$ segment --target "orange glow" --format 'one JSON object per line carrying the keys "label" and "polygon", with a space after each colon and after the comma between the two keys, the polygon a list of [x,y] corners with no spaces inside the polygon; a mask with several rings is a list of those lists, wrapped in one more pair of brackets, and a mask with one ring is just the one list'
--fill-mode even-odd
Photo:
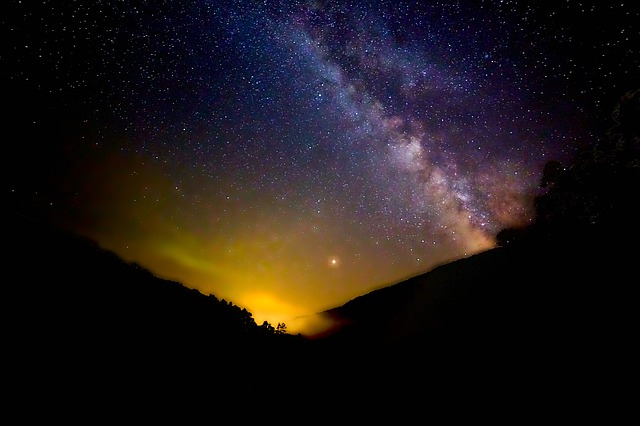
{"label": "orange glow", "polygon": [[279,299],[272,294],[264,292],[254,292],[246,295],[237,303],[241,306],[247,306],[249,311],[252,313],[256,324],[261,325],[265,320],[275,327],[279,323],[285,323],[287,326],[287,332],[291,334],[296,334],[303,331],[304,325],[297,322],[294,324],[291,320],[302,313],[300,309]]}

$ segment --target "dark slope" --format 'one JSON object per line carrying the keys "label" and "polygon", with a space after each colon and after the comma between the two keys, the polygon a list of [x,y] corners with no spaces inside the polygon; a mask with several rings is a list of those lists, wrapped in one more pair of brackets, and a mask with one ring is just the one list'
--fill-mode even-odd
{"label": "dark slope", "polygon": [[139,341],[146,336],[155,340],[188,339],[203,336],[203,341],[227,340],[236,341],[248,340],[262,331],[255,323],[250,312],[211,295],[206,296],[177,282],[159,278],[139,265],[127,263],[113,253],[103,249],[89,239],[16,215],[8,224],[5,240],[9,249],[5,253],[6,272],[5,294],[10,295],[5,300],[15,326],[20,332],[49,337],[76,339],[80,336],[88,341],[110,339]]}
{"label": "dark slope", "polygon": [[392,344],[419,339],[494,340],[566,339],[577,332],[592,335],[607,325],[612,327],[607,333],[626,327],[626,318],[634,314],[637,291],[632,278],[635,271],[633,253],[625,247],[615,247],[616,241],[587,234],[575,241],[551,241],[534,245],[501,247],[440,266],[427,273],[370,293],[324,313],[344,325],[326,339],[350,341],[365,344]]}
{"label": "dark slope", "polygon": [[611,115],[612,126],[597,144],[577,154],[569,166],[552,160],[546,164],[541,181],[542,192],[534,201],[536,213],[534,223],[522,229],[505,229],[496,236],[501,247],[447,264],[425,274],[354,299],[343,306],[324,312],[341,325],[319,341],[333,355],[349,354],[353,365],[358,366],[365,390],[388,389],[387,395],[418,396],[405,391],[407,383],[415,383],[422,400],[437,401],[436,405],[459,401],[458,407],[470,407],[495,416],[510,416],[517,424],[527,420],[618,423],[639,423],[637,382],[640,378],[638,334],[640,327],[640,296],[637,243],[640,238],[638,191],[640,187],[640,137],[637,117],[640,110],[640,90],[623,96]]}
{"label": "dark slope", "polygon": [[[8,315],[9,337],[4,337],[10,375],[7,385],[15,399],[45,407],[28,415],[36,418],[103,413],[117,416],[130,409],[184,409],[198,402],[200,409],[274,417],[273,411],[258,411],[280,399],[283,406],[276,418],[345,420],[410,419],[419,414],[429,419],[541,420],[552,414],[569,422],[592,417],[620,419],[632,403],[636,376],[637,286],[633,284],[634,254],[615,244],[620,235],[576,233],[572,239],[510,245],[441,266],[425,274],[363,296],[326,313],[346,324],[336,333],[320,340],[304,341],[294,336],[264,336],[254,324],[242,323],[242,309],[173,282],[157,278],[139,266],[128,264],[89,241],[18,217],[8,229],[7,278],[4,287],[3,309]],[[236,403],[248,408],[239,412]]]}
{"label": "dark slope", "polygon": [[39,420],[60,416],[96,416],[119,415],[130,407],[160,409],[166,404],[177,409],[205,398],[210,409],[222,408],[224,397],[242,400],[237,396],[246,393],[258,394],[272,387],[277,371],[271,367],[276,361],[286,357],[301,340],[299,336],[279,334],[255,324],[250,312],[212,295],[206,296],[177,282],[161,279],[136,264],[130,264],[89,240],[19,215],[9,216],[5,234],[5,263],[2,304],[6,332],[3,337],[4,366],[8,367],[4,383],[12,401],[40,408],[22,412]]}
{"label": "dark slope", "polygon": [[550,161],[541,182],[548,192],[535,200],[537,217],[532,227],[502,231],[497,237],[502,247],[439,267],[423,275],[371,293],[325,313],[341,323],[334,333],[313,341],[265,338],[238,308],[164,280],[159,280],[141,268],[126,264],[87,241],[17,219],[7,221],[6,267],[2,306],[7,318],[4,351],[8,394],[39,409],[21,411],[22,418],[41,413],[51,420],[50,408],[66,417],[88,409],[90,419],[121,415],[131,406],[161,413],[175,406],[184,416],[204,406],[206,419],[229,412],[238,420],[270,418],[298,423],[387,421],[398,425],[423,419],[426,423],[465,424],[482,420],[495,424],[556,423],[638,424],[639,349],[637,343],[640,326],[637,243],[640,238],[637,196],[640,185],[640,140],[636,121],[640,92],[634,92],[614,115],[616,123],[608,140],[581,154],[569,168]]}
{"label": "dark slope", "polygon": [[[499,248],[441,266],[427,273],[365,295],[324,313],[343,325],[320,341],[328,348],[337,348],[333,354],[351,362],[343,377],[356,377],[370,393],[393,389],[392,395],[411,400],[426,398],[439,407],[457,401],[484,414],[488,412],[497,417],[510,416],[517,422],[554,416],[568,421],[637,419],[635,384],[639,378],[637,364],[640,354],[636,341],[640,323],[636,255],[625,246],[618,246],[622,235],[582,230],[566,240],[544,240]],[[410,383],[417,387],[412,393],[407,390]],[[467,415],[454,409],[450,415]]]}

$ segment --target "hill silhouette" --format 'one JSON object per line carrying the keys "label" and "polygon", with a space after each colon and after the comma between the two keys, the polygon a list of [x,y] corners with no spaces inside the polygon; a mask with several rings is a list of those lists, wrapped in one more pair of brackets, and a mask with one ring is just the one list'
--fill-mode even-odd
{"label": "hill silhouette", "polygon": [[637,212],[640,183],[639,90],[624,96],[612,115],[613,126],[598,144],[579,153],[571,165],[549,161],[540,182],[544,192],[535,199],[536,219],[529,227],[502,230],[497,236],[500,247],[443,265],[426,273],[356,298],[343,305],[321,313],[336,325],[319,339],[322,343],[354,354],[354,360],[376,359],[373,365],[394,365],[382,381],[399,390],[409,381],[435,384],[439,396],[450,395],[448,400],[475,401],[485,408],[500,400],[503,407],[496,411],[514,413],[521,421],[553,414],[568,421],[589,420],[637,420],[637,395],[632,389],[639,376],[636,364],[640,354],[635,340],[640,324],[636,245],[640,234]]}
{"label": "hill silhouette", "polygon": [[278,369],[268,367],[301,337],[284,333],[267,323],[257,325],[249,311],[214,295],[205,295],[180,283],[159,278],[139,265],[126,262],[110,251],[103,249],[91,240],[19,214],[10,214],[6,223],[5,242],[9,248],[5,253],[4,311],[8,322],[5,361],[11,370],[6,384],[16,398],[29,403],[40,403],[58,413],[62,401],[71,400],[97,412],[107,407],[118,412],[123,406],[154,398],[170,399],[174,405],[196,388],[205,387],[215,396],[250,387],[256,392],[270,388]]}
{"label": "hill silhouette", "polygon": [[266,323],[259,327],[246,309],[156,276],[138,265],[128,263],[86,239],[16,214],[8,217],[6,235],[4,306],[8,327],[5,364],[9,369],[7,385],[16,401],[35,405],[48,418],[75,413],[79,405],[93,416],[120,415],[126,407],[189,407],[199,401],[212,410],[230,410],[229,401],[265,417],[267,407],[279,409],[274,417],[297,414],[293,418],[361,421],[408,418],[460,420],[492,419],[520,423],[531,420],[637,422],[638,328],[637,240],[640,235],[637,217],[637,197],[639,185],[638,91],[622,99],[613,116],[616,125],[601,143],[578,155],[571,166],[549,162],[540,181],[545,192],[536,199],[537,217],[530,227],[501,231],[497,248],[437,267],[426,273],[357,298],[320,314],[335,320],[336,328],[314,339],[277,332]]}
{"label": "hill silhouette", "polygon": [[[471,399],[495,398],[524,411],[534,401],[538,401],[537,414],[555,410],[566,415],[568,410],[575,415],[567,420],[603,415],[599,408],[610,402],[628,409],[636,405],[631,389],[639,377],[636,367],[640,353],[635,342],[640,318],[638,308],[640,291],[633,282],[637,272],[634,253],[626,248],[608,244],[612,240],[583,233],[580,240],[501,247],[444,265],[395,285],[377,290],[323,313],[338,324],[334,332],[319,339],[330,347],[338,347],[361,360],[371,359],[371,365],[395,365],[385,380],[400,386],[410,380],[438,383],[439,388],[452,382],[462,384]],[[449,390],[455,394],[461,390]]]}

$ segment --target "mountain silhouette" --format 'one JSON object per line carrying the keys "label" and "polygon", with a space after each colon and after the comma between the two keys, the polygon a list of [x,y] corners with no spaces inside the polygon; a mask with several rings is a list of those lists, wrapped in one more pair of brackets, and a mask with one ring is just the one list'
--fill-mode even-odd
{"label": "mountain silhouette", "polygon": [[571,401],[577,404],[573,408],[585,414],[585,401],[598,405],[614,399],[622,405],[632,403],[630,389],[638,378],[636,366],[640,353],[634,340],[640,323],[638,304],[640,292],[632,277],[637,275],[633,253],[626,248],[617,246],[606,236],[583,235],[581,239],[562,243],[550,241],[511,247],[500,247],[437,267],[429,272],[356,298],[341,306],[321,313],[336,324],[333,330],[318,339],[328,346],[359,354],[355,357],[363,360],[366,353],[373,363],[396,363],[391,379],[403,382],[408,377],[445,383],[450,380],[483,384],[474,390],[491,394],[496,389],[485,385],[502,386],[520,396],[497,393],[496,397],[516,405],[525,393],[529,397],[540,391],[566,404]]}
{"label": "mountain silhouette", "polygon": [[[545,192],[535,198],[536,218],[529,226],[502,230],[497,236],[499,247],[442,265],[426,273],[371,292],[317,315],[332,322],[333,327],[317,337],[320,347],[327,348],[328,358],[350,358],[351,364],[341,372],[345,376],[356,374],[365,389],[373,393],[383,387],[403,400],[417,395],[406,391],[408,383],[417,383],[419,396],[453,409],[449,413],[453,419],[463,405],[471,418],[487,409],[497,416],[511,416],[517,423],[550,417],[558,421],[638,422],[638,393],[632,389],[640,377],[637,361],[640,355],[636,342],[640,323],[640,292],[637,282],[637,243],[640,233],[637,210],[640,181],[640,137],[638,123],[640,90],[624,95],[612,116],[614,124],[605,138],[577,154],[572,164],[547,163],[540,183]],[[458,400],[457,409],[447,404]]]}
{"label": "mountain silhouette", "polygon": [[196,389],[204,389],[204,394],[219,398],[249,388],[258,393],[271,388],[279,369],[270,367],[303,337],[279,332],[268,323],[257,325],[249,311],[212,295],[205,295],[180,283],[160,278],[135,263],[128,263],[89,239],[19,214],[9,214],[5,230],[5,277],[3,307],[7,325],[4,339],[5,365],[9,367],[5,385],[17,402],[39,405],[38,413],[48,418],[56,413],[65,417],[71,413],[121,413],[125,407],[139,407],[146,401],[152,401],[152,406],[162,405],[162,401],[178,407],[197,398]]}
{"label": "mountain silhouette", "polygon": [[[449,413],[451,419],[467,418],[496,397],[507,406],[502,411],[539,419],[554,411],[575,420],[604,414],[592,407],[632,405],[637,363],[638,289],[633,280],[636,269],[634,252],[615,243],[619,236],[584,234],[561,242],[549,240],[512,244],[439,266],[426,273],[366,294],[324,313],[338,324],[332,332],[314,339],[271,333],[253,323],[250,313],[212,295],[206,296],[177,282],[160,279],[136,264],[129,264],[89,240],[17,216],[8,229],[10,283],[5,285],[5,306],[15,340],[7,345],[16,377],[14,393],[30,401],[57,401],[63,396],[72,397],[96,411],[106,408],[88,396],[118,389],[108,402],[114,411],[136,400],[135,395],[171,397],[172,405],[181,400],[184,389],[204,389],[218,398],[249,390],[271,396],[287,392],[289,402],[311,401],[324,397],[333,401],[325,413],[346,413],[355,401],[381,401],[387,413],[412,401],[422,405],[425,397],[439,408],[456,401],[475,407]],[[536,413],[526,414],[532,400],[540,404]],[[415,413],[416,405],[395,414]],[[363,411],[358,419],[370,418]]]}
{"label": "mountain silhouette", "polygon": [[493,249],[439,266],[426,273],[356,298],[341,306],[322,312],[337,325],[323,338],[350,344],[393,344],[427,338],[438,341],[454,338],[459,341],[517,341],[538,342],[552,340],[566,343],[573,336],[594,339],[599,331],[607,335],[625,328],[635,311],[637,288],[629,283],[635,269],[632,253],[627,247],[617,245],[617,238],[585,231],[566,241],[550,240]]}
{"label": "mountain silhouette", "polygon": [[89,240],[19,214],[10,215],[5,224],[5,280],[4,289],[6,386],[15,405],[22,406],[21,416],[39,420],[90,414],[90,419],[118,418],[130,408],[147,414],[174,407],[185,415],[200,406],[214,413],[231,412],[240,419],[290,418],[296,421],[387,421],[444,420],[448,423],[482,419],[500,423],[600,421],[609,424],[634,424],[640,420],[637,409],[639,304],[636,244],[640,235],[637,208],[640,149],[637,124],[638,97],[635,91],[615,113],[616,123],[606,141],[579,155],[569,167],[550,161],[540,182],[546,191],[535,200],[537,220],[528,227],[500,231],[496,248],[436,267],[425,273],[356,298],[317,315],[331,319],[335,327],[318,336],[292,336],[254,323],[250,311],[157,276],[138,265],[128,263]]}

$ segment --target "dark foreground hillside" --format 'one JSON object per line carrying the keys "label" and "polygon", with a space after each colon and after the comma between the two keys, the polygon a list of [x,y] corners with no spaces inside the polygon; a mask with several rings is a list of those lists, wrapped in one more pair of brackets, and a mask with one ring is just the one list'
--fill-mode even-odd
{"label": "dark foreground hillside", "polygon": [[[269,324],[257,325],[250,312],[228,301],[187,288],[180,283],[161,279],[136,264],[130,264],[89,240],[18,214],[9,216],[5,234],[5,278],[3,286],[3,308],[7,333],[4,337],[5,365],[8,369],[8,379],[5,383],[13,398],[29,405],[34,404],[41,408],[24,414],[71,413],[101,412],[106,409],[113,412],[148,401],[154,406],[162,406],[164,401],[171,401],[170,406],[203,395],[240,399],[273,387],[277,366],[284,354],[302,341],[302,337],[279,333]],[[210,403],[213,409],[219,402],[214,398]]]}
{"label": "dark foreground hillside", "polygon": [[375,359],[377,364],[368,371],[377,373],[379,380],[370,384],[385,383],[402,388],[417,382],[430,391],[429,384],[436,383],[438,398],[447,395],[446,402],[456,400],[479,404],[485,409],[524,420],[553,414],[569,421],[599,418],[603,420],[638,418],[635,385],[640,377],[637,363],[640,353],[636,342],[640,323],[640,290],[634,282],[637,276],[636,255],[606,236],[585,235],[573,241],[549,241],[535,245],[502,247],[445,265],[396,285],[375,291],[324,313],[343,325],[324,339],[333,345],[358,354],[358,360]]}
{"label": "dark foreground hillside", "polygon": [[[6,401],[22,421],[156,421],[190,423],[195,414],[200,422],[368,423],[372,421],[390,423],[464,424],[482,422],[506,424],[639,424],[638,365],[640,320],[637,243],[640,238],[637,195],[640,187],[640,142],[637,117],[640,92],[633,92],[613,116],[617,122],[607,140],[580,155],[570,167],[550,161],[540,184],[547,191],[535,200],[536,221],[528,228],[503,230],[497,237],[501,247],[441,266],[425,274],[363,296],[323,313],[337,321],[333,332],[314,339],[275,333],[272,328],[256,325],[249,312],[233,304],[156,277],[139,266],[128,264],[91,242],[17,215],[7,219],[2,307],[5,315],[3,343]],[[167,418],[169,411],[180,418]]]}
{"label": "dark foreground hillside", "polygon": [[126,263],[87,240],[21,219],[10,226],[8,264],[12,279],[5,281],[4,311],[8,313],[8,387],[16,400],[41,407],[26,416],[40,416],[114,415],[137,408],[199,409],[237,412],[236,404],[254,407],[243,415],[252,416],[281,400],[277,416],[290,417],[301,410],[316,417],[369,419],[392,415],[396,420],[420,413],[428,419],[447,419],[542,420],[552,415],[563,421],[630,419],[635,415],[637,374],[638,293],[634,252],[618,245],[619,236],[586,234],[566,240],[509,245],[441,266],[428,273],[366,295],[325,313],[344,323],[335,333],[316,340],[270,332],[256,325],[246,310],[170,281],[162,280],[140,267]]}
{"label": "dark foreground hillside", "polygon": [[[321,342],[354,354],[354,360],[376,359],[374,369],[361,368],[363,377],[371,378],[367,389],[386,389],[385,395],[422,396],[424,401],[437,401],[429,407],[447,407],[449,415],[488,415],[493,419],[508,419],[517,424],[536,419],[541,422],[632,424],[640,422],[637,386],[639,375],[640,289],[638,285],[638,242],[640,235],[638,200],[640,185],[640,90],[624,96],[612,115],[613,126],[598,144],[580,152],[568,166],[552,161],[546,164],[541,181],[542,192],[534,201],[537,215],[531,226],[503,230],[496,236],[501,247],[447,264],[425,274],[360,297],[324,313],[334,319],[339,326]],[[407,393],[408,383],[414,383],[415,394]]]}
{"label": "dark foreground hillside", "polygon": [[[509,419],[516,424],[526,422],[628,424],[640,423],[637,384],[640,377],[639,363],[640,297],[637,242],[640,238],[638,199],[640,184],[640,90],[625,95],[612,113],[612,127],[602,140],[576,155],[571,164],[546,163],[541,181],[542,193],[534,199],[536,217],[529,227],[502,230],[497,236],[500,247],[438,267],[430,272],[362,296],[324,313],[334,319],[339,326],[321,342],[354,354],[354,365],[363,366],[363,359],[376,359],[374,368],[361,367],[362,377],[371,379],[366,389],[385,389],[387,397],[396,394],[434,402],[428,406],[442,408],[453,417],[489,415],[491,419]],[[414,394],[404,391],[417,388]]]}

